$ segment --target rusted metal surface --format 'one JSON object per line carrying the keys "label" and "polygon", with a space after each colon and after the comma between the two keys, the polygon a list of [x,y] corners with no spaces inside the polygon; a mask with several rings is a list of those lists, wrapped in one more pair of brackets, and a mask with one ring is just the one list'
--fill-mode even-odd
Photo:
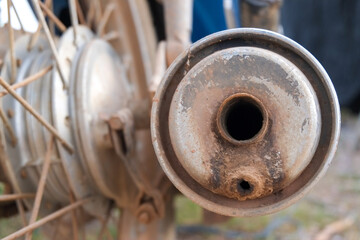
{"label": "rusted metal surface", "polygon": [[[76,68],[71,78],[70,91],[74,94],[70,96],[70,107],[71,111],[70,116],[72,129],[77,129],[77,134],[75,138],[78,151],[82,165],[94,186],[97,191],[109,198],[114,199],[119,206],[126,204],[126,198],[136,195],[137,191],[127,173],[121,157],[118,156],[113,146],[109,148],[106,139],[110,134],[110,129],[103,116],[113,116],[128,106],[132,97],[132,90],[126,75],[125,69],[123,63],[109,43],[99,39],[94,39],[84,46],[84,49],[80,55]],[[117,144],[123,152],[123,157],[129,157],[133,152],[128,141]],[[121,141],[128,140],[131,135],[132,128],[127,128],[124,135],[118,134],[119,138],[114,139]],[[134,190],[123,195],[124,184],[127,184],[129,189],[133,188]],[[107,72],[102,70],[107,68]]]}
{"label": "rusted metal surface", "polygon": [[121,218],[119,222],[119,229],[117,239],[120,240],[173,240],[177,239],[175,233],[175,225],[173,224],[174,214],[174,208],[172,204],[172,198],[168,199],[167,198],[165,214],[161,219],[157,218],[155,220],[149,221],[148,220],[150,216],[143,212],[141,214],[141,219],[145,221],[139,221],[139,217],[135,218],[132,213],[125,209]]}
{"label": "rusted metal surface", "polygon": [[194,44],[171,65],[153,100],[152,121],[152,130],[153,142],[159,161],[168,177],[180,191],[206,209],[229,216],[250,216],[271,213],[290,205],[303,196],[317,181],[323,175],[332,159],[337,143],[340,119],[337,98],[329,77],[315,58],[299,45],[283,36],[263,30],[249,29],[237,29],[222,32],[207,37]]}
{"label": "rusted metal surface", "polygon": [[[155,62],[156,41],[145,0],[125,1],[110,0],[98,1],[69,1],[73,27],[66,29],[58,41],[50,32],[37,0],[33,0],[47,38],[39,30],[32,36],[27,36],[14,43],[14,54],[18,57],[16,85],[2,83],[10,93],[0,99],[18,140],[17,145],[12,147],[9,137],[0,126],[0,155],[1,165],[18,197],[24,192],[38,192],[35,203],[30,197],[22,199],[28,209],[35,208],[30,224],[9,237],[21,236],[68,212],[72,212],[68,229],[75,239],[81,235],[85,238],[84,225],[94,217],[102,222],[100,237],[106,233],[106,225],[114,207],[122,209],[118,239],[174,239],[172,199],[172,185],[165,173],[181,192],[207,209],[230,216],[250,216],[274,212],[294,202],[313,186],[326,169],[334,153],[339,129],[339,112],[336,96],[328,77],[316,60],[302,48],[286,38],[266,31],[247,29],[219,33],[199,41],[175,59],[190,43],[192,16],[192,1],[164,0],[167,39],[159,45]],[[269,8],[253,11],[248,19],[249,24],[275,29],[278,19],[276,4],[269,0]],[[47,154],[46,144],[53,136],[40,123],[38,119],[63,138],[54,143],[57,148]],[[4,60],[1,77],[8,81],[11,77],[11,59],[9,54]],[[150,100],[157,88],[152,115],[152,139],[149,130]],[[37,119],[27,113],[19,102],[38,113]],[[74,151],[70,153],[62,146],[61,141],[69,144]],[[48,215],[45,219],[34,222],[37,215]],[[40,78],[28,84],[23,84],[22,80]],[[89,26],[78,25],[86,18]],[[69,206],[56,212],[60,206]],[[176,60],[166,72],[165,68]],[[270,25],[262,23],[267,18]],[[89,196],[92,201],[82,200]],[[45,4],[50,9],[49,0]]]}
{"label": "rusted metal surface", "polygon": [[261,198],[284,188],[297,178],[312,158],[318,142],[321,124],[318,104],[314,92],[306,78],[296,66],[279,55],[266,50],[250,47],[238,47],[234,49],[226,49],[212,54],[193,67],[182,80],[174,94],[170,107],[169,118],[170,137],[176,156],[185,169],[193,178],[207,189],[230,198],[241,200]]}

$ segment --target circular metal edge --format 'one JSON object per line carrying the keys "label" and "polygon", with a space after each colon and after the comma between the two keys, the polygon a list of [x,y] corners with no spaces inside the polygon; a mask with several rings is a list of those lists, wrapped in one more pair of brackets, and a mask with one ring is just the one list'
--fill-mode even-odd
{"label": "circular metal edge", "polygon": [[[13,164],[10,157],[9,151],[12,151],[13,149],[5,136],[5,129],[1,120],[0,125],[0,146],[1,144],[0,153],[0,163],[5,171],[7,171],[6,175],[13,188],[14,192],[18,193],[25,192],[30,190],[30,188],[23,189],[25,183],[19,183],[23,181],[19,177],[20,173],[15,170]],[[42,36],[40,37],[30,51],[27,50],[27,44],[30,40],[31,36],[30,34],[24,34],[24,35],[16,39],[14,48],[16,57],[22,63],[32,54],[35,58],[35,55],[48,47],[48,43],[46,39]],[[11,53],[7,52],[4,58],[4,62],[1,71],[1,76],[5,81],[9,82],[10,76],[10,54]],[[24,202],[28,207],[32,206],[31,204],[31,200],[25,198]],[[2,98],[1,97],[0,102],[1,106],[4,107],[3,101],[4,101],[6,97],[13,98],[10,96],[6,96]],[[28,75],[28,71],[31,67],[32,63],[30,63],[25,73],[24,77]],[[17,74],[21,70],[22,64],[21,65],[17,67]],[[12,125],[14,118],[9,119]],[[21,93],[22,89],[15,90]],[[15,81],[18,82],[18,77],[17,75]],[[15,100],[11,102],[13,104],[16,102]],[[13,107],[15,105],[10,105]]]}
{"label": "circular metal edge", "polygon": [[[162,82],[160,84],[153,100],[151,115],[151,132],[153,145],[160,164],[166,174],[173,183],[183,194],[196,203],[209,210],[223,215],[244,217],[249,216],[256,216],[274,213],[283,209],[291,205],[301,199],[305,194],[311,190],[325,173],[331,162],[335,154],[340,134],[340,109],[336,93],[333,85],[328,75],[317,59],[313,56],[303,47],[294,41],[282,35],[266,30],[250,28],[243,28],[241,29],[234,29],[222,31],[208,36],[198,41],[176,58],[176,59],[166,72]],[[225,40],[237,39],[239,34],[246,34],[268,39],[290,49],[307,63],[312,66],[315,72],[320,78],[330,102],[332,101],[331,107],[333,120],[331,128],[331,132],[330,143],[324,159],[318,169],[308,182],[300,187],[295,193],[273,204],[258,207],[250,209],[236,209],[226,206],[221,206],[203,197],[184,183],[177,175],[165,155],[165,149],[161,142],[160,126],[159,117],[162,104],[162,100],[167,93],[166,89],[168,88],[171,82],[172,78],[181,67],[185,64],[190,68],[189,59],[193,54],[200,51],[209,46]]]}
{"label": "circular metal edge", "polygon": [[[69,181],[69,187],[72,191],[77,199],[82,199],[92,195],[94,199],[83,207],[84,210],[91,215],[96,217],[102,219],[110,204],[110,200],[101,195],[92,187],[91,180],[86,173],[79,157],[79,152],[76,151],[72,154],[68,153],[63,147],[57,140],[56,145],[58,153],[64,167],[65,177],[67,177]],[[80,25],[77,27],[77,31],[78,36],[83,36],[85,39],[79,37],[76,42],[76,46],[74,46],[74,32],[72,27],[68,28],[66,32],[62,34],[61,38],[58,42],[57,47],[60,59],[60,64],[68,69],[65,69],[65,73],[69,73],[65,77],[66,84],[71,85],[71,77],[76,68],[80,56],[84,46],[88,42],[95,37],[94,33],[86,26]],[[60,117],[59,112],[55,111],[60,103],[67,112],[63,114],[69,117],[71,113],[69,96],[70,90],[61,88],[62,85],[59,73],[58,73],[56,68],[53,68],[51,82],[51,97],[52,119],[54,126],[58,131],[62,131],[64,137],[78,150],[74,136],[76,133],[70,123],[68,127],[64,122],[65,118],[64,119]],[[70,47],[76,52],[71,56],[66,56],[66,46]],[[71,57],[70,62],[65,57]]]}

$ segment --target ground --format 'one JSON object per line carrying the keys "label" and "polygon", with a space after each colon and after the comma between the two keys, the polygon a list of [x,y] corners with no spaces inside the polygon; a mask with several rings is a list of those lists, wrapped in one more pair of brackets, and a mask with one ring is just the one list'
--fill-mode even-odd
{"label": "ground", "polygon": [[[303,239],[309,239],[324,240],[328,239],[339,240],[360,240],[360,234],[360,122],[359,118],[343,111],[342,122],[342,130],[338,149],[335,158],[326,175],[306,197],[290,207],[278,213],[266,216],[249,218],[232,218],[221,224],[215,225],[203,225],[202,209],[183,196],[176,197],[175,206],[177,210],[176,217],[179,240],[205,240],[250,239],[282,240]],[[19,219],[15,217],[9,220],[0,220],[0,237],[6,236],[20,227]],[[324,232],[324,229],[339,230],[339,233],[334,235],[330,238],[321,238],[319,233]],[[40,231],[34,231],[34,240],[44,239]],[[110,226],[110,232],[115,236],[115,228]],[[87,239],[96,239],[88,235]]]}

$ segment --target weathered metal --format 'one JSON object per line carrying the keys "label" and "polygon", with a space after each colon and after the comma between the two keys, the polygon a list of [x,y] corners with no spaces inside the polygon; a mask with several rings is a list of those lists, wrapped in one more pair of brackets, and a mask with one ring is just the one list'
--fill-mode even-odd
{"label": "weathered metal", "polygon": [[[57,45],[57,49],[59,60],[59,65],[63,70],[65,76],[64,83],[61,79],[59,72],[54,69],[50,77],[50,85],[46,86],[47,91],[43,91],[44,101],[50,103],[47,108],[50,115],[49,117],[56,128],[61,132],[63,137],[75,147],[76,151],[72,154],[70,154],[56,142],[58,151],[59,159],[64,167],[63,180],[66,175],[69,180],[70,187],[75,195],[76,199],[81,199],[89,195],[96,196],[92,202],[85,206],[86,210],[91,214],[98,217],[102,217],[107,210],[109,203],[108,199],[101,195],[96,188],[91,176],[87,173],[86,168],[82,160],[81,147],[76,140],[79,130],[71,125],[76,121],[72,117],[73,110],[71,107],[71,97],[73,93],[71,86],[75,84],[74,75],[77,68],[80,56],[86,44],[96,37],[91,30],[85,26],[77,26],[77,38],[75,39],[74,31],[70,27],[61,37]],[[67,89],[62,88],[63,84],[69,87]],[[67,183],[63,183],[63,186],[67,186]],[[47,135],[44,137],[48,138],[51,136]],[[44,110],[43,114],[47,114]],[[68,199],[67,194],[66,199]]]}
{"label": "weathered metal", "polygon": [[8,28],[10,49],[11,67],[11,75],[10,84],[13,84],[15,80],[17,72],[16,73],[17,68],[15,51],[14,47],[14,43],[15,41],[13,29],[11,23],[11,14],[10,8],[11,10],[12,2],[9,0],[7,0],[7,6],[8,24]]}
{"label": "weathered metal", "polygon": [[[1,135],[1,142],[2,150],[1,163],[11,185],[15,193],[28,192],[36,192],[32,181],[25,177],[21,176],[24,172],[22,168],[28,161],[28,153],[27,148],[23,143],[24,138],[27,134],[25,128],[25,124],[21,125],[16,124],[19,116],[24,123],[24,116],[20,113],[15,110],[14,102],[12,96],[6,96],[1,99],[4,111],[10,110],[18,113],[10,118],[8,118],[17,138],[17,145],[14,147],[7,143],[6,136],[2,130]],[[26,46],[30,38],[29,34],[18,38],[14,44],[16,57],[22,62],[21,67],[17,65],[17,82],[18,82],[26,77],[33,63],[35,56],[47,47],[46,41],[43,37],[38,39],[31,51],[27,51]],[[8,52],[5,58],[1,73],[2,78],[8,80],[10,83],[11,73],[11,59]],[[28,176],[32,179],[35,174],[35,170],[28,168],[29,172],[26,172],[26,176]],[[25,199],[24,203],[29,203],[29,201]],[[20,104],[16,105],[21,108]],[[16,91],[19,93],[20,89]]]}
{"label": "weathered metal", "polygon": [[286,37],[269,31],[253,29],[236,29],[213,34],[197,42],[186,51],[170,66],[153,100],[152,118],[151,127],[154,147],[160,163],[167,175],[177,188],[188,197],[206,209],[229,216],[252,216],[275,212],[293,203],[304,195],[317,181],[323,175],[332,159],[338,140],[340,119],[337,98],[329,77],[315,58],[302,47]]}
{"label": "weathered metal", "polygon": [[[109,135],[109,128],[107,122],[100,116],[105,115],[112,116],[120,110],[127,107],[132,96],[132,89],[125,74],[125,69],[123,63],[109,43],[99,39],[94,39],[85,45],[81,54],[79,54],[78,61],[74,66],[71,78],[70,93],[71,91],[69,108],[71,111],[70,115],[72,129],[76,130],[78,134],[75,137],[82,165],[86,173],[90,178],[96,189],[104,195],[114,200],[120,205],[124,204],[124,198],[122,192],[126,177],[124,166],[121,158],[118,157],[115,150],[107,147],[103,142],[104,136]],[[124,154],[127,158],[132,149],[127,149],[125,143],[119,143],[123,147]]]}
{"label": "weathered metal", "polygon": [[[216,34],[199,41],[175,59],[190,43],[192,0],[164,0],[167,40],[159,44],[156,62],[155,58],[156,42],[145,0],[115,0],[70,2],[73,28],[65,29],[58,42],[50,33],[37,0],[33,0],[46,34],[47,40],[39,30],[32,36],[27,36],[14,43],[14,50],[18,60],[16,66],[17,77],[14,85],[3,84],[11,94],[0,92],[4,113],[8,113],[9,123],[18,140],[15,147],[5,130],[0,128],[0,172],[6,173],[5,182],[10,182],[15,196],[25,196],[22,192],[38,192],[35,201],[31,198],[16,199],[19,207],[22,200],[28,209],[34,208],[30,224],[9,237],[29,234],[34,229],[71,211],[72,215],[66,219],[75,239],[82,234],[86,222],[94,218],[103,222],[100,237],[104,234],[111,211],[115,206],[121,209],[118,239],[174,239],[172,199],[175,193],[166,174],[179,190],[206,209],[230,216],[252,216],[274,212],[294,202],[313,186],[325,171],[335,150],[339,129],[339,111],[336,97],[329,78],[316,60],[305,50],[287,38],[270,32],[252,29],[235,30]],[[54,152],[47,151],[46,144],[54,136],[19,104],[19,99],[40,115],[43,120],[73,148],[73,153],[66,151],[60,141],[55,142]],[[250,24],[255,25],[270,16],[269,24],[278,23],[278,16],[262,11],[252,15]],[[2,77],[8,81],[12,77],[10,52],[3,62]],[[152,139],[149,130],[150,100],[158,87],[153,103],[152,122]],[[78,21],[85,22],[78,5],[88,11],[86,18],[89,26],[78,25]],[[22,80],[40,78],[24,86]],[[47,215],[44,219],[34,223],[36,217]],[[165,74],[165,68],[175,60],[175,61]],[[47,0],[45,9],[52,9]],[[58,207],[67,206],[56,213]],[[26,221],[22,208],[18,208]],[[16,101],[11,95],[19,96]]]}
{"label": "weathered metal", "polygon": [[[81,2],[85,9],[90,5],[95,6],[91,27],[78,25],[79,10],[75,1],[70,1],[72,24],[71,28],[66,29],[60,24],[64,31],[59,39],[50,33],[40,8],[44,8],[49,16],[53,16],[49,2],[42,4],[34,0],[35,9],[42,23],[47,39],[40,32],[40,26],[34,35],[24,37],[17,42],[12,41],[18,59],[16,67],[18,74],[15,85],[11,86],[5,82],[10,79],[11,61],[10,54],[5,58],[2,71],[3,83],[7,90],[2,92],[1,102],[10,119],[9,123],[19,140],[16,146],[12,146],[8,134],[1,129],[1,168],[7,175],[4,181],[10,181],[14,192],[38,192],[35,203],[31,198],[24,199],[27,209],[35,208],[30,223],[31,228],[36,217],[50,214],[60,207],[70,203],[91,196],[92,200],[83,206],[81,211],[102,221],[107,211],[115,207],[124,209],[133,216],[132,228],[139,221],[145,223],[141,228],[142,234],[150,239],[157,234],[158,227],[164,225],[174,233],[170,219],[163,220],[165,213],[165,199],[171,186],[157,162],[150,136],[150,120],[151,94],[148,87],[153,72],[156,41],[145,0],[127,1],[87,1]],[[56,149],[44,159],[46,152],[46,143],[53,135],[41,125],[39,120],[55,133],[62,137],[59,141],[54,142]],[[121,235],[126,239],[138,239],[138,230],[128,235],[132,229]],[[71,144],[73,152],[66,151],[60,142]],[[36,114],[36,118],[26,112],[21,103]],[[79,218],[74,212],[71,219],[74,224]],[[95,40],[95,28],[99,30],[99,38]],[[72,234],[77,235],[77,223]],[[45,170],[41,174],[42,164]],[[86,223],[79,222],[80,227]],[[25,85],[22,79],[27,79]],[[26,238],[30,238],[30,231]],[[23,228],[20,232],[25,233]]]}

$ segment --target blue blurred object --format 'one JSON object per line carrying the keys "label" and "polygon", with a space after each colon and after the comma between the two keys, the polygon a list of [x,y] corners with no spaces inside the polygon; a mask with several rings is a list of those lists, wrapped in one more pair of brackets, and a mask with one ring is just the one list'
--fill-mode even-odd
{"label": "blue blurred object", "polygon": [[193,22],[192,41],[194,42],[212,33],[220,31],[227,29],[226,24],[223,5],[223,0],[194,0],[193,17]]}
{"label": "blue blurred object", "polygon": [[281,17],[285,35],[293,39],[302,45],[307,49],[317,58],[327,71],[333,82],[342,106],[350,107],[355,112],[360,112],[360,0],[354,0],[286,0],[283,4]]}

